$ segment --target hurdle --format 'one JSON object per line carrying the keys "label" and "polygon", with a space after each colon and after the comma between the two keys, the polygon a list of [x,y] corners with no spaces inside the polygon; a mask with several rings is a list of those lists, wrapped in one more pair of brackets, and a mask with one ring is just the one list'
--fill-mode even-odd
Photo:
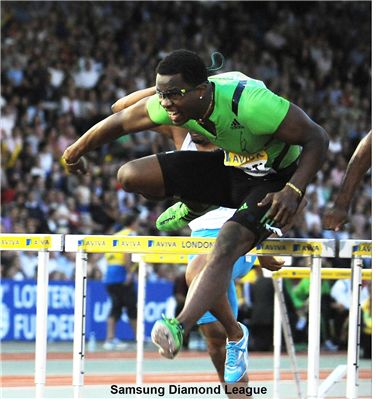
{"label": "hurdle", "polygon": [[[308,352],[307,381],[307,398],[317,398],[317,391],[319,383],[320,329],[319,317],[321,304],[320,302],[321,294],[321,270],[322,258],[333,258],[335,255],[335,239],[323,239],[312,241],[301,239],[296,239],[292,241],[279,240],[286,245],[282,254],[281,248],[277,248],[272,255],[286,255],[296,257],[310,257],[312,260],[312,266],[308,271],[311,277],[309,311]],[[282,271],[273,273],[273,278],[277,281],[273,284],[275,289],[274,310],[274,354],[273,399],[280,399],[279,385],[280,379],[281,334],[281,328],[288,320],[282,321],[286,317],[282,301],[282,295],[280,291],[282,286]],[[299,377],[296,368],[295,355],[291,345],[292,338],[288,336],[288,331],[284,332],[287,347],[294,371],[298,392],[300,398]],[[290,271],[290,267],[281,270]],[[268,245],[266,241],[264,245]]]}
{"label": "hurdle", "polygon": [[[144,255],[136,254],[132,254],[132,261],[138,263],[140,269],[139,273],[144,276],[144,270],[147,263],[156,264],[187,264],[189,261],[188,255],[179,255],[167,254],[163,255],[157,254],[148,254]],[[290,343],[289,348],[289,353],[291,360],[297,386],[298,395],[299,399],[302,398],[299,375],[297,370],[294,347],[287,337],[292,338],[291,329],[288,321],[285,317],[281,322],[284,329],[285,341]],[[136,383],[137,384],[142,384],[143,362],[143,345],[137,347]],[[145,304],[142,293],[138,298],[137,309],[140,310],[141,317],[137,317],[137,331],[142,328],[142,332],[144,328],[144,316],[143,318]],[[285,307],[282,291],[281,294],[275,302],[275,306],[279,306],[284,309],[287,309]],[[279,374],[280,366],[280,354],[277,360],[278,367],[277,369]],[[281,334],[279,334],[279,342],[281,342]],[[279,312],[275,312],[279,317],[281,313]],[[144,290],[139,290],[143,293],[144,293]]]}
{"label": "hurdle", "polygon": [[35,397],[39,399],[44,397],[44,389],[46,382],[47,339],[47,333],[48,327],[47,323],[48,311],[48,287],[49,275],[48,271],[49,253],[55,251],[60,253],[63,249],[63,235],[57,234],[0,234],[0,251],[29,251],[38,252],[37,285],[36,324],[35,359]]}
{"label": "hurdle", "polygon": [[[124,236],[118,235],[114,236],[96,235],[66,235],[65,240],[65,251],[77,253],[81,260],[79,267],[84,268],[85,253],[110,253],[119,252],[139,254],[168,255],[209,254],[214,246],[215,238],[148,236]],[[322,257],[333,257],[335,253],[335,240],[326,239],[311,241],[304,239],[271,239],[264,242],[248,253],[252,255],[304,256],[313,256],[315,267],[320,270]],[[84,355],[80,342],[73,346],[81,349],[74,351],[73,359],[76,376],[72,376],[76,387],[82,386],[84,375]],[[319,343],[310,346],[309,355],[314,359],[313,366],[309,369],[315,371],[314,379],[318,381],[318,373]],[[74,336],[78,341],[78,336],[84,342],[85,331],[81,323],[75,324],[75,332]],[[145,291],[145,279],[141,276],[144,272],[144,267],[141,262],[139,285],[140,294]],[[85,307],[83,303],[84,297],[75,306],[75,310],[82,313],[77,319],[84,319],[82,311]],[[144,337],[137,333],[137,347],[142,351]],[[138,311],[138,317],[142,318],[143,325],[143,306],[139,302]],[[137,384],[142,384],[142,374],[136,377]],[[137,363],[142,365],[142,358],[138,356]],[[80,279],[87,278],[81,275]],[[316,274],[321,275],[316,269]]]}
{"label": "hurdle", "polygon": [[351,258],[351,277],[352,285],[351,302],[349,314],[348,341],[347,373],[346,396],[347,399],[356,399],[358,396],[359,380],[359,361],[361,312],[360,295],[362,273],[363,263],[363,259],[367,258],[371,258],[372,248],[372,243],[370,240],[366,241],[354,240],[340,240],[339,257],[346,258]]}
{"label": "hurdle", "polygon": [[[302,392],[300,376],[298,371],[295,348],[290,324],[286,305],[284,297],[282,288],[281,281],[277,281],[273,278],[273,285],[277,301],[274,302],[278,304],[278,310],[276,310],[280,312],[280,320],[282,323],[282,329],[286,345],[287,351],[289,356],[294,377],[297,389],[298,399],[303,399]],[[281,341],[279,338],[277,342],[279,350],[281,349]],[[274,386],[277,387],[274,392],[278,392],[277,384],[274,381]],[[279,369],[276,375],[279,379],[280,377]],[[280,361],[277,361],[278,367],[280,367]],[[275,329],[278,331],[278,328]],[[279,334],[280,336],[280,329]]]}
{"label": "hurdle", "polygon": [[[347,240],[342,240],[338,243],[340,248],[339,253],[339,258],[352,258],[352,269],[337,268],[333,269],[321,269],[321,275],[319,279],[315,276],[316,280],[310,285],[310,298],[309,323],[314,322],[318,329],[317,336],[313,335],[315,342],[320,343],[320,323],[319,321],[320,313],[311,314],[311,301],[312,303],[311,291],[316,292],[315,298],[319,299],[321,295],[317,296],[317,287],[313,285],[318,284],[321,289],[321,279],[351,279],[352,283],[351,304],[349,318],[349,333],[348,346],[347,365],[339,365],[327,378],[320,386],[318,377],[314,382],[312,374],[311,384],[307,385],[307,397],[322,399],[334,384],[343,377],[347,370],[346,391],[346,399],[356,399],[358,396],[358,388],[359,384],[358,380],[359,358],[360,336],[360,295],[361,279],[366,280],[372,280],[372,270],[362,270],[362,259],[371,257],[371,241]],[[312,272],[312,268],[304,267],[289,267],[273,273],[271,277],[280,283],[282,278],[304,278],[311,277]],[[275,331],[281,331],[281,317],[277,314],[281,311],[275,305]],[[274,356],[277,361],[275,364],[279,365],[280,342],[277,337]],[[277,386],[279,369],[275,369],[275,386]],[[308,383],[310,380],[310,363],[308,363]],[[278,393],[274,390],[274,398],[278,398]],[[311,340],[312,335],[309,335],[309,344],[313,345]],[[313,353],[317,354],[317,350]]]}
{"label": "hurdle", "polygon": [[[65,235],[65,252],[76,252],[76,284],[75,303],[72,383],[76,398],[84,382],[85,334],[87,253],[108,253],[119,252],[152,255],[159,258],[162,263],[172,263],[171,258],[179,257],[179,263],[185,263],[188,254],[209,254],[214,246],[215,238],[132,236]],[[0,250],[23,251],[38,251],[37,302],[37,324],[35,366],[36,398],[42,398],[46,379],[46,368],[48,285],[48,269],[49,251],[62,251],[64,238],[62,235],[29,234],[0,234]],[[311,269],[299,272],[313,274],[317,285],[320,289],[321,275],[320,270],[322,258],[335,256],[335,240],[277,239],[269,239],[251,251],[249,255],[312,256],[313,264]],[[347,398],[356,398],[358,385],[358,347],[352,350],[353,346],[359,344],[359,287],[361,267],[358,261],[371,256],[371,241],[343,240],[340,244],[340,257],[352,257],[353,270],[352,275],[359,283],[353,284],[353,308],[358,312],[352,311],[351,320],[355,319],[355,327],[350,331],[354,337],[349,342],[349,354],[348,363],[354,374],[347,379]],[[144,264],[139,271],[139,303],[143,305],[138,308],[138,325],[142,326],[137,336],[137,349],[141,352],[137,354],[138,374],[135,382],[142,385],[142,377],[144,309],[145,295],[145,265],[148,258],[144,256],[142,260]],[[309,360],[308,379],[311,374],[318,384],[319,330],[313,335],[309,335],[309,347],[308,354]],[[298,273],[292,267],[276,273]],[[318,398],[320,394],[317,390],[310,398]],[[370,276],[370,271],[362,271],[365,278]],[[275,336],[281,336],[281,328],[278,334],[275,330]],[[347,276],[349,271],[339,271]],[[349,322],[349,333],[353,324]],[[323,277],[328,269],[323,269]],[[314,361],[309,359],[313,353]],[[317,374],[313,373],[317,366]],[[310,293],[313,289],[311,282]]]}
{"label": "hurdle", "polygon": [[[123,236],[119,235],[111,236],[89,235],[65,235],[65,252],[76,252],[76,286],[81,287],[75,298],[75,315],[73,353],[73,367],[72,382],[75,398],[80,397],[80,389],[84,384],[85,338],[85,320],[86,298],[85,291],[86,283],[87,253],[111,253],[120,252],[124,253],[158,255],[159,259],[170,260],[178,255],[183,256],[189,254],[209,254],[214,245],[215,238],[168,237],[140,236]],[[136,370],[136,384],[141,385],[143,381],[144,325],[145,292],[146,288],[146,262],[141,258],[139,263],[138,278],[137,319],[137,330],[136,343],[137,347]]]}
{"label": "hurdle", "polygon": [[143,370],[144,348],[144,333],[145,329],[144,316],[145,306],[146,284],[146,264],[150,263],[157,264],[169,263],[170,264],[188,264],[188,256],[184,255],[164,254],[166,255],[154,254],[132,254],[132,261],[138,264],[138,280],[137,311],[137,334],[136,341],[137,345],[136,362],[136,385],[138,386],[142,384],[143,380]]}

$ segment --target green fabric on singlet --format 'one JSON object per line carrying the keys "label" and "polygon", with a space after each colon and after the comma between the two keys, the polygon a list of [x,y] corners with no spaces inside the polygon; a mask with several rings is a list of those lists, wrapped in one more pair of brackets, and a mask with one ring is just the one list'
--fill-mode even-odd
{"label": "green fabric on singlet", "polygon": [[[238,72],[233,72],[209,77],[209,81],[215,84],[215,107],[208,120],[213,122],[216,128],[216,136],[208,131],[195,120],[190,120],[182,126],[205,136],[213,143],[226,151],[225,158],[225,165],[240,167],[246,169],[255,164],[260,166],[260,175],[267,174],[273,162],[283,149],[285,142],[271,138],[287,114],[290,102],[268,90],[263,82],[252,79]],[[147,107],[149,116],[154,123],[172,125],[171,121],[166,110],[160,105],[158,96],[154,95],[148,100]],[[289,150],[280,163],[279,169],[289,166],[300,155],[301,147],[296,145],[291,145]],[[246,80],[247,84],[240,97],[237,116],[232,110],[232,99],[239,80]]]}

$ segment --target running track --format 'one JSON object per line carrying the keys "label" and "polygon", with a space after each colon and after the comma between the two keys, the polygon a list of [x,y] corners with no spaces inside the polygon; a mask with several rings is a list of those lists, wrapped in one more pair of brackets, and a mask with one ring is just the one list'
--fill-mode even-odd
{"label": "running track", "polygon": [[[177,379],[180,383],[218,382],[217,375],[213,372],[201,372],[177,373],[144,373],[144,383],[176,383]],[[134,373],[130,374],[124,373],[113,375],[98,373],[92,373],[89,375],[85,375],[85,385],[104,385],[113,383],[116,377],[116,384],[131,384],[135,383],[135,377]],[[25,387],[34,385],[34,379],[33,375],[28,376],[22,375],[8,375],[0,377],[0,382],[3,387]],[[117,359],[136,359],[136,354],[133,352],[97,352],[84,355],[86,359],[106,360],[109,361]],[[35,356],[33,353],[3,353],[0,357],[1,362],[12,361],[19,361],[21,366],[23,361],[33,361]],[[73,378],[69,375],[48,375],[46,384],[50,386],[70,386]],[[260,371],[254,370],[249,373],[249,381],[273,381],[273,371]],[[47,355],[48,360],[64,360],[68,361],[72,360],[72,352],[52,352]],[[191,359],[206,358],[207,354],[200,352],[194,352],[190,351],[179,354],[179,359]],[[359,378],[367,380],[371,379],[371,369],[361,369],[359,373]],[[293,380],[294,376],[292,372],[281,370],[281,380]],[[158,360],[160,357],[158,353],[154,352],[145,352],[144,357],[146,359]],[[320,379],[324,379],[329,375],[332,370],[321,369],[320,372]],[[306,380],[308,373],[304,370],[300,370],[300,376],[302,380]],[[252,353],[252,358],[265,357],[265,353]]]}

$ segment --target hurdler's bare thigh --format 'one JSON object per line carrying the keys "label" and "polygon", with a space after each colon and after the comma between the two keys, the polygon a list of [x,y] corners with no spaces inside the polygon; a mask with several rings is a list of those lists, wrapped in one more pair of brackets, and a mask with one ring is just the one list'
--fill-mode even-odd
{"label": "hurdler's bare thigh", "polygon": [[156,155],[153,155],[145,157],[139,159],[133,160],[125,164],[119,169],[117,178],[125,191],[138,193],[149,196],[153,196],[159,198],[164,198],[165,194],[163,176],[159,161]]}

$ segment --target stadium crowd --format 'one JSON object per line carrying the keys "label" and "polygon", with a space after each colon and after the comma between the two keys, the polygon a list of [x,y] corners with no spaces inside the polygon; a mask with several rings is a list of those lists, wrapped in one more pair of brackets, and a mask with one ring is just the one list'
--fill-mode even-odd
{"label": "stadium crowd", "polygon": [[[227,60],[222,71],[238,70],[265,82],[269,88],[300,106],[330,134],[329,158],[313,183],[306,190],[308,205],[289,236],[313,238],[348,238],[371,239],[371,177],[369,172],[354,198],[350,221],[341,232],[323,231],[322,214],[336,194],[348,162],[359,141],[370,130],[371,104],[370,65],[371,43],[370,2],[6,2],[2,2],[1,73],[1,228],[3,233],[63,233],[110,234],[121,228],[121,216],[131,211],[139,212],[140,225],[139,234],[156,236],[155,219],[172,202],[154,203],[134,194],[124,193],[116,180],[117,169],[126,161],[153,153],[173,149],[172,144],[155,132],[148,131],[125,137],[92,153],[90,160],[90,174],[85,176],[66,175],[60,159],[64,149],[91,126],[111,113],[111,105],[125,94],[154,84],[156,64],[165,54],[174,49],[187,48],[195,51],[208,60],[213,51],[221,51]],[[4,253],[1,262],[1,277],[21,279],[35,277],[36,257],[30,253]],[[50,264],[51,278],[72,279],[75,260],[68,254],[54,255]],[[91,255],[89,277],[100,279],[103,273],[99,255]],[[155,276],[174,279],[170,268],[161,268],[150,272]],[[173,234],[187,234],[183,231]]]}

